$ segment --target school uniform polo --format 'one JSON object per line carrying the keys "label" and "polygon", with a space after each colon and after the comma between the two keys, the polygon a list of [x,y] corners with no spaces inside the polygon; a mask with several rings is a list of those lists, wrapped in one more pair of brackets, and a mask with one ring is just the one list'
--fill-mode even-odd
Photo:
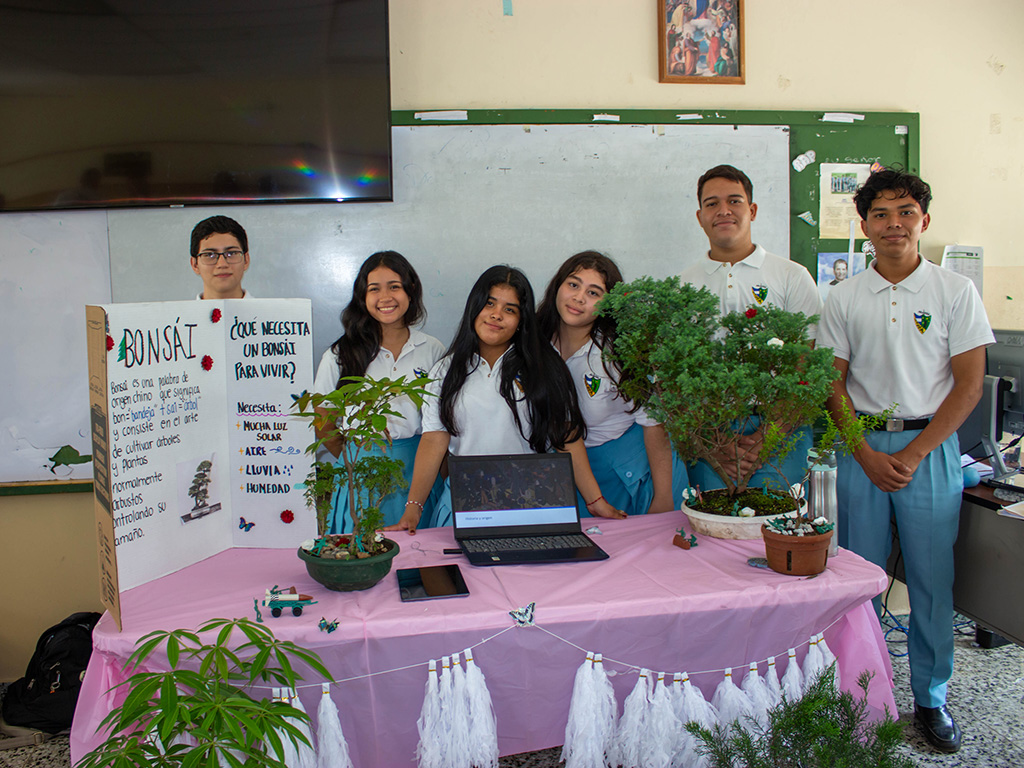
{"label": "school uniform polo", "polygon": [[[517,426],[510,408],[500,391],[502,364],[508,354],[507,350],[496,362],[493,368],[481,357],[474,355],[473,369],[468,375],[457,397],[454,410],[456,425],[460,434],[450,436],[449,452],[456,455],[519,454],[534,453],[530,445]],[[422,409],[422,432],[447,431],[440,419],[440,395],[442,383],[452,360],[446,356],[436,364],[429,376],[435,380],[426,387],[437,396],[427,398]],[[531,423],[528,405],[525,396],[520,394],[518,385],[513,385],[517,392],[517,409],[524,433],[530,435]]]}
{"label": "school uniform polo", "polygon": [[[951,357],[994,342],[981,300],[970,280],[922,259],[914,272],[898,284],[891,284],[872,267],[831,289],[819,328],[819,344],[833,349],[837,358],[849,361],[847,388],[854,410],[873,414],[895,404],[895,416],[907,419],[932,417],[953,387]],[[891,546],[890,520],[894,518],[899,532],[911,609],[908,646],[912,688],[916,703],[926,708],[944,705],[953,662],[953,546],[957,536],[963,484],[958,440],[955,432],[920,462],[908,486],[890,494],[877,489],[850,454],[839,457],[837,484],[839,543],[884,568]],[[871,431],[865,438],[871,448],[891,455],[907,447],[922,430],[897,432]]]}
{"label": "school uniform polo", "polygon": [[[768,252],[758,244],[750,255],[735,264],[715,261],[707,256],[700,262],[686,268],[680,275],[681,281],[700,287],[704,287],[720,297],[720,311],[724,314],[749,308],[770,305],[791,312],[800,312],[808,316],[820,314],[822,302],[813,279],[807,269],[801,265]],[[813,326],[809,332],[810,338],[816,338]]]}
{"label": "school uniform polo", "polygon": [[[243,294],[242,299],[250,299],[255,298],[251,293],[243,289]],[[197,300],[204,300],[203,294],[201,291],[196,297]]]}
{"label": "school uniform polo", "polygon": [[[394,379],[404,376],[409,380],[426,375],[444,353],[444,347],[439,340],[416,329],[410,329],[410,335],[396,359],[388,349],[381,348],[367,368],[365,376],[375,379],[389,378]],[[404,439],[419,434],[421,419],[419,409],[408,397],[402,397],[392,402],[392,408],[400,413],[401,417],[388,416],[388,429],[392,439]],[[335,354],[329,347],[324,353],[318,366],[312,390],[321,394],[328,394],[336,389],[340,375],[340,368]]]}
{"label": "school uniform polo", "polygon": [[[619,394],[616,377],[606,371],[602,358],[602,350],[593,340],[589,340],[565,362],[576,389],[581,413],[587,428],[587,436],[584,442],[592,471],[604,497],[613,506],[630,514],[646,514],[654,495],[653,482],[642,429],[659,424],[641,409],[630,412],[633,403]],[[673,455],[672,477],[673,485],[673,500],[677,503],[688,484],[685,465]],[[583,515],[588,517],[585,501],[580,506]]]}
{"label": "school uniform polo", "polygon": [[[371,455],[386,455],[403,462],[403,474],[408,486],[384,497],[380,505],[385,525],[395,524],[401,519],[407,499],[407,489],[412,477],[416,452],[419,443],[421,419],[419,409],[407,396],[394,400],[391,407],[402,416],[388,416],[388,430],[393,442],[387,449],[359,449],[356,459]],[[410,329],[410,335],[396,359],[388,349],[382,348],[367,367],[366,376],[376,379],[405,377],[410,380],[427,374],[444,352],[444,346],[435,338],[415,329]],[[328,394],[336,389],[341,374],[335,353],[329,348],[323,354],[314,379],[313,392]],[[335,491],[328,530],[332,533],[349,533],[352,529],[347,486]],[[428,523],[440,488],[424,503],[424,518]]]}
{"label": "school uniform polo", "polygon": [[[735,264],[715,261],[706,255],[703,261],[684,269],[679,279],[698,287],[704,287],[719,296],[721,314],[769,305],[790,312],[800,312],[807,316],[820,315],[822,302],[814,281],[807,269],[801,265],[768,252],[758,244],[750,255]],[[762,488],[766,482],[775,489],[784,490],[802,478],[806,471],[806,458],[813,441],[810,428],[800,428],[796,442],[781,466],[782,476],[770,466],[763,466],[755,472],[748,484],[750,488]],[[699,460],[688,468],[690,482],[704,490],[721,488],[725,485],[706,462]],[[813,325],[808,330],[809,338],[814,339],[817,331]],[[755,431],[757,424],[752,424],[747,432]]]}

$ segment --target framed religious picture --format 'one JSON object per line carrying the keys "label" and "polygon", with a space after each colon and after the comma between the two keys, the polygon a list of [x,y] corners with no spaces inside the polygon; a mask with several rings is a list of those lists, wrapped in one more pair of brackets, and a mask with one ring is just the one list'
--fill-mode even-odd
{"label": "framed religious picture", "polygon": [[659,81],[668,83],[743,84],[745,75],[743,13],[743,0],[657,0],[659,36]]}

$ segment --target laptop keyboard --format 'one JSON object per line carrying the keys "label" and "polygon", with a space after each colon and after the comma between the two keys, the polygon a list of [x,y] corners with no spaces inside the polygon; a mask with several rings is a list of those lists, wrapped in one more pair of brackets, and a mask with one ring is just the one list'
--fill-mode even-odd
{"label": "laptop keyboard", "polygon": [[526,537],[514,538],[478,539],[463,540],[463,544],[468,552],[525,551],[543,551],[557,549],[569,549],[592,546],[590,539],[582,534],[569,534],[563,535]]}

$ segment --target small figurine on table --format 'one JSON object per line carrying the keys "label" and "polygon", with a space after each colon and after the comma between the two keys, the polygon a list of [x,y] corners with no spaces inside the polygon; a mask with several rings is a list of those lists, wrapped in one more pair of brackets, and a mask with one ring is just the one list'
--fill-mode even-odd
{"label": "small figurine on table", "polygon": [[[271,610],[271,616],[280,617],[284,609],[290,609],[294,616],[301,616],[303,607],[318,603],[310,595],[298,594],[294,586],[284,590],[275,585],[266,591],[265,597],[261,604]],[[259,615],[258,604],[257,607],[257,621],[262,621]]]}
{"label": "small figurine on table", "polygon": [[697,540],[695,534],[691,534],[687,539],[684,528],[680,528],[675,535],[673,539],[673,544],[685,550],[698,546]]}

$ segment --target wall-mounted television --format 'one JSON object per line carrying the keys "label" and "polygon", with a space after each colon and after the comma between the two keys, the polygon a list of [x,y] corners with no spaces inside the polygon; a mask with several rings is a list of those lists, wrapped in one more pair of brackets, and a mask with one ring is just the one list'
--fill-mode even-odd
{"label": "wall-mounted television", "polygon": [[374,201],[391,200],[390,119],[387,0],[11,0],[0,5],[0,211],[281,202]]}

